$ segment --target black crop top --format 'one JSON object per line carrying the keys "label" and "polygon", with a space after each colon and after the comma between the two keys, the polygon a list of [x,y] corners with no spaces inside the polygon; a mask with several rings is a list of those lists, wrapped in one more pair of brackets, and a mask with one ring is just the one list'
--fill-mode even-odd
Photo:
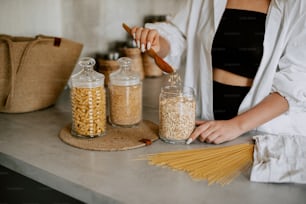
{"label": "black crop top", "polygon": [[254,78],[263,54],[263,43],[265,28],[265,24],[266,14],[254,11],[241,10],[237,9],[226,9],[224,13],[215,36],[212,47],[212,64],[214,68],[218,68],[249,78]]}

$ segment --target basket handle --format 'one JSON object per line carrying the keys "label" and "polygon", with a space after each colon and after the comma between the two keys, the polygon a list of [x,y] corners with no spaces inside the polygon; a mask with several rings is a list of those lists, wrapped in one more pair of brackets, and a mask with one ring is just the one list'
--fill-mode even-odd
{"label": "basket handle", "polygon": [[39,35],[31,41],[29,43],[24,50],[21,56],[19,63],[17,67],[15,63],[13,63],[14,56],[13,47],[13,42],[11,37],[9,36],[1,36],[4,41],[8,44],[9,56],[11,62],[10,65],[10,85],[8,94],[5,100],[4,105],[7,109],[8,108],[14,95],[15,87],[15,82],[18,72],[22,67],[26,59],[27,54],[28,54],[33,46],[39,42],[44,41],[46,41],[52,39],[52,37],[42,36],[43,35]]}

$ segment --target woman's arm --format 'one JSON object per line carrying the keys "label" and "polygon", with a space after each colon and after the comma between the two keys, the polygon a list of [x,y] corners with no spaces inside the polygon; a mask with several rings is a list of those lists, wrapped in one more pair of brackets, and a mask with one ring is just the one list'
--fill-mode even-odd
{"label": "woman's arm", "polygon": [[265,123],[286,112],[289,108],[288,101],[282,96],[276,92],[269,94],[261,103],[260,103],[251,109],[241,114],[234,118],[233,119],[239,126],[242,131],[242,132],[246,132],[255,128]]}
{"label": "woman's arm", "polygon": [[191,135],[187,143],[190,143],[199,137],[199,140],[203,142],[218,144],[235,139],[244,133],[253,129],[265,123],[286,112],[289,108],[288,101],[282,96],[275,92],[267,96],[264,100],[254,107],[247,111],[229,120],[203,121],[197,121],[197,126],[194,131]]}

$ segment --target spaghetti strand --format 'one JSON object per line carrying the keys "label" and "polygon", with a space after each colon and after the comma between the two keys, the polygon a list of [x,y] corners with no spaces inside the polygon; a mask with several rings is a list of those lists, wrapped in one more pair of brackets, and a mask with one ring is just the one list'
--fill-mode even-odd
{"label": "spaghetti strand", "polygon": [[190,175],[192,179],[197,180],[207,180],[209,186],[210,185],[216,183],[223,185],[229,184],[231,182],[238,176],[243,172],[248,171],[253,161],[253,156],[254,144],[245,143],[247,144],[243,144],[228,146],[220,147],[204,148],[187,150],[183,150],[153,154],[149,154],[145,159],[149,161],[149,164],[159,166],[166,166],[175,170],[185,171]]}

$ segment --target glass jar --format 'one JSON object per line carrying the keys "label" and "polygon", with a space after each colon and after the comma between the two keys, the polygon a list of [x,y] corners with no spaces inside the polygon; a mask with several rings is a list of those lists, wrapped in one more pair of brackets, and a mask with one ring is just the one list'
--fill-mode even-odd
{"label": "glass jar", "polygon": [[119,70],[110,74],[109,94],[110,104],[110,116],[109,118],[110,122],[113,126],[128,127],[132,127],[137,125],[141,122],[142,118],[142,82],[139,74],[131,70],[132,60],[127,57],[123,57],[118,60],[119,66]]}
{"label": "glass jar", "polygon": [[191,87],[176,86],[166,86],[162,87],[159,100],[159,135],[162,140],[169,143],[185,143],[186,141],[193,131],[195,126],[195,117],[196,111],[195,109],[196,105],[194,91]]}
{"label": "glass jar", "polygon": [[85,57],[80,59],[78,65],[82,67],[82,70],[78,73],[74,74],[71,78],[71,93],[72,115],[72,128],[71,133],[73,136],[90,137],[95,137],[104,135],[106,130],[106,98],[104,86],[104,75],[95,71],[94,70],[95,60],[89,57]]}

